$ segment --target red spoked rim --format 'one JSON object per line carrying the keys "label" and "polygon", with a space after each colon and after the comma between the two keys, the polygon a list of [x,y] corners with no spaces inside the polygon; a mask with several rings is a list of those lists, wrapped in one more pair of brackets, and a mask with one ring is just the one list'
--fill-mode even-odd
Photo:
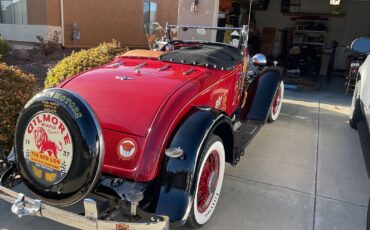
{"label": "red spoked rim", "polygon": [[215,149],[208,157],[205,162],[201,174],[198,188],[197,197],[197,208],[199,213],[204,213],[208,208],[211,203],[217,187],[219,177],[220,167],[220,161],[219,154]]}
{"label": "red spoked rim", "polygon": [[273,106],[272,111],[273,109],[273,114],[276,114],[278,111],[279,105],[281,101],[281,89],[279,85],[279,88],[276,94],[274,99]]}

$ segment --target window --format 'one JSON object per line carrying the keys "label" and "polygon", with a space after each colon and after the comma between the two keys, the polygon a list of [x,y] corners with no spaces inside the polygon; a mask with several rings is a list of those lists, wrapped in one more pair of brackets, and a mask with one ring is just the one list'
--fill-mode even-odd
{"label": "window", "polygon": [[27,24],[27,5],[26,0],[0,0],[0,23],[7,24]]}
{"label": "window", "polygon": [[148,34],[152,34],[153,32],[153,24],[156,20],[157,7],[157,3],[149,1],[144,0],[144,24],[145,32]]}

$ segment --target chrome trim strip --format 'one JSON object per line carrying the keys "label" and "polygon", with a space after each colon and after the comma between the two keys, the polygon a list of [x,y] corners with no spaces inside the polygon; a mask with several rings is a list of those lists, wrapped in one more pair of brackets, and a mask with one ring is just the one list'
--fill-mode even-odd
{"label": "chrome trim strip", "polygon": [[134,80],[136,79],[131,77],[125,76],[116,76],[115,79],[123,81],[130,80]]}
{"label": "chrome trim strip", "polygon": [[135,70],[136,68],[136,70],[141,68],[147,65],[147,63],[145,62],[142,63],[134,67]]}
{"label": "chrome trim strip", "polygon": [[195,70],[194,68],[190,68],[190,69],[183,72],[183,75],[188,75],[196,71]]}
{"label": "chrome trim strip", "polygon": [[167,64],[157,69],[159,71],[164,71],[170,68],[171,68],[171,66]]}
{"label": "chrome trim strip", "polygon": [[116,68],[124,64],[126,62],[122,61],[118,61],[120,62],[116,62],[112,64],[112,67]]}
{"label": "chrome trim strip", "polygon": [[196,108],[202,111],[211,111],[212,108],[208,106],[197,106]]}
{"label": "chrome trim strip", "polygon": [[202,26],[184,25],[167,25],[167,28],[171,29],[175,28],[176,29],[201,29],[218,30],[238,30],[242,31],[243,29],[243,27],[234,27],[236,28],[230,27],[220,27],[206,26]]}

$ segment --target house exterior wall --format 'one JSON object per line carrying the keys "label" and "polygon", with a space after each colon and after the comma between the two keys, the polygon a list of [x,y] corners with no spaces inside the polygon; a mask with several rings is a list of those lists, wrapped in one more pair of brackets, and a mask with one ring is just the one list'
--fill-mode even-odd
{"label": "house exterior wall", "polygon": [[60,43],[62,40],[61,16],[60,7],[60,0],[27,0],[26,4],[27,6],[27,24],[0,24],[0,30],[2,35],[6,40],[19,42],[23,42],[38,43],[37,35],[38,36],[46,37],[52,35],[56,32],[58,33]]}
{"label": "house exterior wall", "polygon": [[[72,26],[75,21],[78,25],[79,31],[81,35],[81,39],[77,43],[77,47],[93,47],[100,43],[112,41],[113,38],[119,41],[125,46],[148,48],[147,42],[143,27],[143,0],[109,0],[109,1],[95,0],[27,0],[27,25],[9,24],[0,24],[0,30],[5,39],[13,41],[28,42],[38,42],[36,36],[45,36],[52,35],[56,30],[60,35],[60,42],[67,47],[73,47],[72,33],[73,29]],[[178,0],[150,0],[157,3],[157,21],[163,26],[168,22],[176,25],[178,17]]]}
{"label": "house exterior wall", "polygon": [[152,0],[153,2],[157,2],[158,6],[158,8],[157,21],[164,27],[166,23],[167,22],[171,24],[177,24],[178,20],[178,16],[179,0]]}
{"label": "house exterior wall", "polygon": [[[77,43],[77,47],[88,47],[95,46],[102,42],[108,42],[115,39],[121,42],[123,46],[136,47],[148,47],[146,38],[143,27],[143,0],[112,0],[108,1],[94,0],[64,0],[64,44],[67,48],[73,46],[72,34],[73,30],[73,23],[76,22],[81,36]],[[178,7],[178,0],[152,0],[157,3],[157,21],[163,25],[168,21],[170,23],[177,23]]]}
{"label": "house exterior wall", "polygon": [[[47,21],[47,25],[52,26],[61,26],[61,0],[45,0],[47,1],[46,10]],[[32,0],[34,1],[36,0]]]}
{"label": "house exterior wall", "polygon": [[4,38],[5,40],[19,42],[33,43],[37,43],[39,42],[37,38],[37,36],[41,36],[46,37],[51,34],[55,31],[59,34],[61,34],[61,27],[57,26],[37,25],[30,25],[8,24],[0,24],[0,28],[1,34]]}
{"label": "house exterior wall", "polygon": [[[199,1],[198,9],[196,13],[191,12],[191,7],[192,1],[186,0],[179,0],[179,9],[178,24],[185,25],[194,25],[213,26],[217,26],[218,14],[219,4],[219,0],[205,0]],[[189,40],[196,39],[202,40],[215,41],[216,39],[216,31],[207,31],[206,35],[201,35],[197,34],[195,30],[190,30],[185,32],[179,31],[179,39]]]}
{"label": "house exterior wall", "polygon": [[27,0],[27,24],[30,25],[40,25],[57,26],[61,26],[61,11],[60,7],[61,7],[60,0]]}
{"label": "house exterior wall", "polygon": [[47,25],[47,0],[27,0],[27,24],[30,25]]}

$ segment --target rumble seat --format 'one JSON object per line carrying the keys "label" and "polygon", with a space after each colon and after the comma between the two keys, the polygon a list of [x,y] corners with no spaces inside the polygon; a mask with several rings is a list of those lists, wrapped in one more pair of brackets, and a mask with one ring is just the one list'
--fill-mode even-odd
{"label": "rumble seat", "polygon": [[124,57],[139,57],[152,58],[156,58],[156,59],[160,57],[164,52],[159,51],[155,51],[139,49],[137,49],[129,51],[122,55]]}

